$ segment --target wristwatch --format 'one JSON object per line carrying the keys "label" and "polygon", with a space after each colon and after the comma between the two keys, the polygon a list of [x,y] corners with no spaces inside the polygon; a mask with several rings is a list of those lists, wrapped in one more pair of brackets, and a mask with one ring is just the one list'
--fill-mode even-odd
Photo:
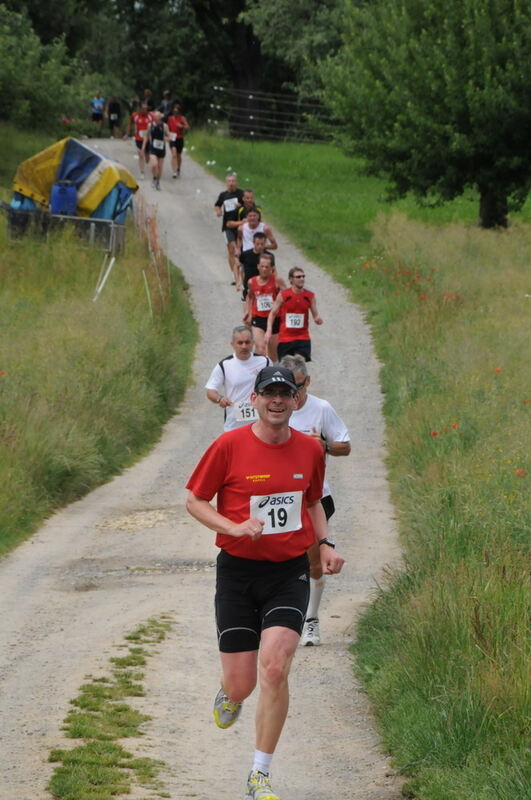
{"label": "wristwatch", "polygon": [[335,542],[332,541],[328,538],[326,537],[319,540],[318,544],[321,545],[325,544],[333,548],[335,548]]}

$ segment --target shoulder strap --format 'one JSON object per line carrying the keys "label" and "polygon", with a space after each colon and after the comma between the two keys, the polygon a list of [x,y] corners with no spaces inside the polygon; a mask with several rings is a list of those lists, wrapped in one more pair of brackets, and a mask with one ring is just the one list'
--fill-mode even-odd
{"label": "shoulder strap", "polygon": [[224,362],[234,358],[234,356],[233,355],[229,355],[218,362],[218,365],[221,369],[223,375],[225,378],[225,373]]}

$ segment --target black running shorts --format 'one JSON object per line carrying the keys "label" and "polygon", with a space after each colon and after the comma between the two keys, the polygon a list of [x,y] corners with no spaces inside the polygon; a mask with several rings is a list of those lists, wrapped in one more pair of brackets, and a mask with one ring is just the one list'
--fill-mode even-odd
{"label": "black running shorts", "polygon": [[327,522],[335,512],[335,505],[333,499],[331,495],[327,495],[322,497],[320,501],[325,513],[326,518]]}
{"label": "black running shorts", "polygon": [[311,362],[311,340],[293,340],[295,341],[283,342],[279,342],[277,348],[279,362],[285,355],[294,355],[298,354],[304,357],[306,362]]}
{"label": "black running shorts", "polygon": [[258,650],[262,629],[280,625],[301,634],[309,598],[309,562],[306,554],[283,562],[255,561],[233,556],[222,550],[218,555],[217,566],[215,605],[219,650],[226,653],[253,651]]}
{"label": "black running shorts", "polygon": [[[254,316],[251,320],[252,327],[256,327],[261,329],[266,332],[267,326],[268,317]],[[276,317],[273,323],[272,330],[272,334],[278,334],[280,326],[280,318]]]}
{"label": "black running shorts", "polygon": [[173,140],[170,140],[170,147],[176,150],[178,154],[179,153],[182,153],[184,145],[184,139],[182,138]]}

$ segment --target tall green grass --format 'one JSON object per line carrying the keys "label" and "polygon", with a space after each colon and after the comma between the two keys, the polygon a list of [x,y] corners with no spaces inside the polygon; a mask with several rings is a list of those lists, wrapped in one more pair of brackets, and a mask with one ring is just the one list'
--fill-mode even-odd
{"label": "tall green grass", "polygon": [[[303,250],[349,289],[354,300],[364,306],[384,368],[381,374],[387,430],[389,476],[399,517],[405,567],[390,576],[359,623],[355,649],[358,670],[374,704],[384,743],[402,772],[411,777],[404,793],[426,800],[523,800],[529,796],[529,651],[526,627],[529,607],[530,456],[529,270],[528,256],[531,246],[528,204],[505,233],[485,232],[476,228],[477,200],[473,195],[438,209],[421,209],[409,200],[386,206],[382,182],[362,176],[359,164],[328,146],[276,145],[228,140],[196,133],[189,141],[199,161],[216,160],[214,169],[220,178],[230,167],[238,172],[241,185],[252,186],[268,220],[280,225]],[[288,267],[279,251],[280,272]]]}
{"label": "tall green grass", "polygon": [[186,286],[178,270],[171,268],[170,305],[166,312],[151,317],[142,271],[149,266],[149,254],[132,229],[128,231],[126,250],[119,258],[97,302],[92,301],[101,266],[102,252],[82,245],[71,232],[45,239],[29,237],[7,242],[5,226],[0,226],[0,299],[2,306],[0,329],[0,436],[5,449],[0,464],[0,553],[5,552],[31,532],[40,521],[58,507],[81,496],[129,464],[159,437],[161,426],[183,397],[196,339],[196,326],[189,308]]}

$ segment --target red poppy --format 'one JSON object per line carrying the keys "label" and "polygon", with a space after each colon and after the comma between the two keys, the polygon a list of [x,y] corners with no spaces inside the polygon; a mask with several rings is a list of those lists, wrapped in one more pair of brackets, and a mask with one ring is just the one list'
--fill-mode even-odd
{"label": "red poppy", "polygon": [[431,436],[434,437],[438,436],[439,434],[439,432],[435,430],[431,431]]}
{"label": "red poppy", "polygon": [[524,469],[520,468],[519,468],[515,470],[515,474],[519,477],[523,478],[526,477],[526,472]]}
{"label": "red poppy", "polygon": [[0,371],[0,376],[7,376],[8,374],[8,372],[6,371]]}
{"label": "red poppy", "polygon": [[423,301],[427,298],[426,297],[425,295],[419,295],[419,301]]}
{"label": "red poppy", "polygon": [[497,366],[494,370],[494,372],[498,374],[502,373],[502,368],[498,367]]}
{"label": "red poppy", "polygon": [[455,430],[459,428],[459,425],[455,423],[450,427]]}

